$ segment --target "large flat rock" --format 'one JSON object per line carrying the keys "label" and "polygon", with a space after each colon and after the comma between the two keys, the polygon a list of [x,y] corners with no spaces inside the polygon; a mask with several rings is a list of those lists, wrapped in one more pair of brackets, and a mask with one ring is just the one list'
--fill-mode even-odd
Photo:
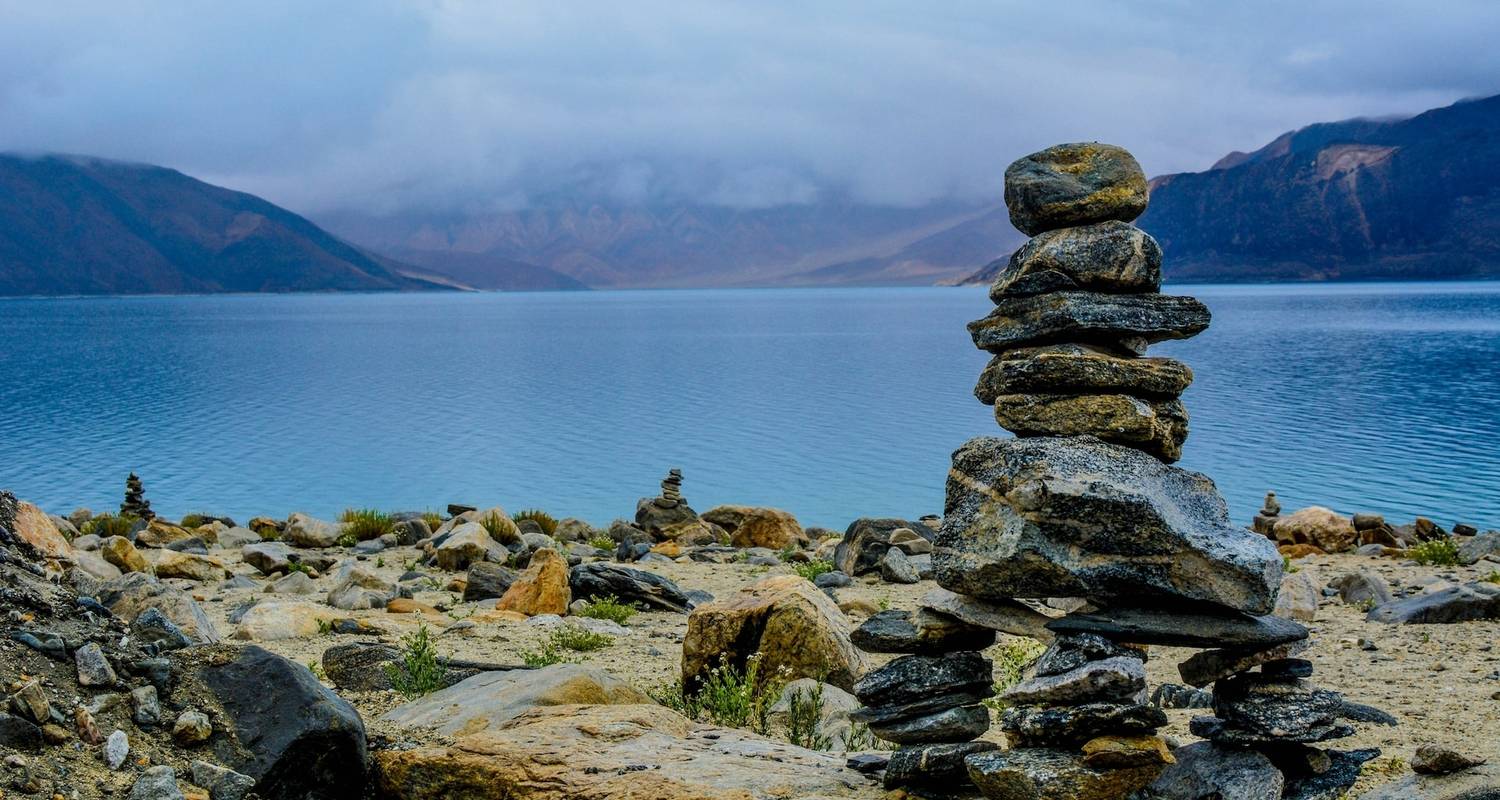
{"label": "large flat rock", "polygon": [[1079,343],[1126,346],[1139,353],[1148,344],[1170,339],[1190,338],[1208,327],[1211,316],[1206,306],[1192,297],[1155,294],[1119,295],[1079,291],[1067,291],[1032,296],[1003,298],[988,316],[969,323],[968,327],[976,347],[996,353],[1017,348],[1056,343]]}

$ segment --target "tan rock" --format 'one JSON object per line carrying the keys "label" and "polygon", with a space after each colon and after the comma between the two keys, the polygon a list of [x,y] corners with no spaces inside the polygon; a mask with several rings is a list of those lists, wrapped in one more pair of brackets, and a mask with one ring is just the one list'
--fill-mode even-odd
{"label": "tan rock", "polygon": [[1273,527],[1274,537],[1279,544],[1286,545],[1309,544],[1317,547],[1326,552],[1342,552],[1353,548],[1358,540],[1352,519],[1341,515],[1325,507],[1313,506],[1298,510],[1290,515],[1279,518]]}
{"label": "tan rock", "polygon": [[151,569],[149,564],[144,557],[134,546],[130,541],[120,536],[111,536],[101,542],[99,551],[104,560],[126,573],[132,572],[149,573]]}
{"label": "tan rock", "polygon": [[1279,553],[1289,559],[1293,560],[1305,557],[1311,555],[1327,555],[1326,551],[1312,544],[1286,544],[1284,545],[1279,545],[1277,549]]}
{"label": "tan rock", "polygon": [[667,540],[652,546],[650,551],[668,558],[677,558],[683,555],[684,549],[681,543],[676,540]]}
{"label": "tan rock", "polygon": [[702,515],[704,521],[717,525],[730,535],[732,545],[738,547],[762,547],[779,550],[789,547],[804,548],[808,545],[808,537],[794,516],[780,509],[732,505],[722,505],[712,509]]}
{"label": "tan rock", "polygon": [[385,607],[386,613],[399,614],[423,614],[438,615],[442,614],[436,608],[416,601],[410,598],[396,597],[389,601]]}
{"label": "tan rock", "polygon": [[435,549],[436,563],[440,568],[451,571],[459,571],[467,569],[473,563],[486,560],[493,554],[498,558],[504,550],[489,534],[483,526],[476,522],[467,522],[456,526],[445,541]]}
{"label": "tan rock", "polygon": [[151,520],[147,527],[136,534],[135,542],[141,546],[150,547],[162,547],[173,542],[195,537],[197,534],[184,528],[165,522],[159,519]]}
{"label": "tan rock", "polygon": [[813,677],[847,690],[866,669],[865,656],[850,643],[848,621],[831,599],[808,581],[798,576],[776,576],[741,589],[737,594],[693,609],[683,644],[682,668],[684,685],[695,687],[708,671],[724,662],[742,669],[747,658],[759,653],[761,675],[779,674],[788,679]]}
{"label": "tan rock", "polygon": [[653,700],[629,683],[600,668],[575,664],[557,664],[538,669],[482,672],[444,689],[396,708],[385,715],[382,720],[403,727],[430,728],[443,735],[464,736],[501,728],[506,723],[532,708],[565,705],[615,705],[648,704]]}
{"label": "tan rock", "polygon": [[1320,588],[1307,572],[1288,573],[1283,576],[1273,614],[1279,617],[1305,622],[1315,621],[1320,597]]}
{"label": "tan rock", "polygon": [[260,642],[312,637],[318,635],[325,625],[337,618],[337,612],[325,605],[305,602],[261,602],[247,611],[236,628],[233,638]]}
{"label": "tan rock", "polygon": [[1123,394],[1006,394],[993,397],[995,417],[1000,426],[1020,436],[1060,436],[1093,435],[1105,441],[1142,450],[1170,463],[1181,458],[1181,447],[1187,436],[1188,424],[1186,409],[1179,400],[1146,400]]}
{"label": "tan rock", "polygon": [[212,582],[222,580],[226,577],[227,571],[223,562],[218,559],[196,554],[167,550],[156,551],[154,568],[158,578],[180,578],[202,582]]}
{"label": "tan rock", "polygon": [[30,503],[21,500],[18,504],[14,533],[29,544],[46,558],[63,558],[71,555],[72,547],[45,512]]}
{"label": "tan rock", "polygon": [[534,552],[530,564],[496,603],[496,609],[502,611],[514,611],[531,616],[542,614],[565,615],[571,600],[567,562],[557,553],[549,548]]}
{"label": "tan rock", "polygon": [[1082,748],[1083,762],[1086,766],[1097,769],[1113,769],[1155,764],[1162,765],[1176,763],[1163,738],[1156,736],[1099,736],[1085,743]]}

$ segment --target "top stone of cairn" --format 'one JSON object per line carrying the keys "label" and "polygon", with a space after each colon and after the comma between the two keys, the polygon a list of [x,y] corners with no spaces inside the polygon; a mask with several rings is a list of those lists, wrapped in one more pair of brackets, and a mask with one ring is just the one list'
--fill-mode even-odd
{"label": "top stone of cairn", "polygon": [[1005,200],[1013,226],[1030,236],[1059,228],[1097,223],[1112,220],[1130,222],[1147,209],[1148,187],[1143,169],[1131,154],[1118,146],[1096,143],[1071,143],[1057,145],[1021,158],[1010,165],[1005,172]]}

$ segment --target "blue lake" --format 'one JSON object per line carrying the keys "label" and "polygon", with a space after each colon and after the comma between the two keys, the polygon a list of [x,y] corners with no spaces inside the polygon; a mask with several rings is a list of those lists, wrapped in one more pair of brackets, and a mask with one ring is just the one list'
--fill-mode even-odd
{"label": "blue lake", "polygon": [[[600,523],[632,514],[637,497],[655,494],[668,467],[684,469],[686,499],[700,510],[728,502],[780,506],[810,524],[841,528],[856,516],[940,514],[949,453],[970,436],[1003,434],[970,390],[987,357],[972,347],[963,324],[991,308],[981,288],[639,291],[580,293],[243,296],[0,300],[0,486],[55,512],[118,506],[126,472],[138,471],[158,511],[282,516],[296,509],[330,517],[349,505],[421,510],[456,502],[539,508]],[[1239,521],[1247,521],[1272,487],[1290,509],[1314,503],[1406,521],[1417,515],[1500,528],[1500,283],[1174,286],[1167,291],[1197,295],[1213,309],[1214,325],[1199,338],[1152,348],[1187,361],[1199,377],[1185,397],[1193,422],[1182,465],[1213,476]]]}

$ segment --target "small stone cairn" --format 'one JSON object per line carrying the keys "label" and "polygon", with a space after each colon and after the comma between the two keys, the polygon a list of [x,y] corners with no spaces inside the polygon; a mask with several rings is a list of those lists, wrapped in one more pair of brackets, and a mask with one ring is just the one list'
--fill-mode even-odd
{"label": "small stone cairn", "polygon": [[1274,491],[1268,491],[1263,502],[1263,507],[1252,520],[1252,529],[1257,532],[1274,538],[1274,527],[1280,516],[1281,506]]}
{"label": "small stone cairn", "polygon": [[680,469],[674,468],[669,470],[667,477],[661,482],[661,495],[653,501],[659,508],[675,508],[683,503],[683,498],[681,494],[682,474]]}
{"label": "small stone cairn", "polygon": [[[1174,467],[1189,429],[1180,396],[1193,377],[1186,364],[1144,355],[1150,343],[1193,336],[1209,326],[1209,310],[1193,298],[1159,294],[1161,249],[1149,235],[1129,224],[1147,208],[1147,182],[1135,158],[1119,147],[1087,143],[1056,146],[1018,160],[1007,169],[1005,197],[1013,224],[1033,238],[1011,257],[989,290],[996,310],[968,326],[976,346],[993,354],[974,393],[1017,438],[976,437],[955,452],[932,563],[942,591],[929,595],[915,614],[895,610],[874,616],[856,631],[853,642],[864,650],[905,654],[859,680],[854,694],[866,706],[855,713],[878,736],[902,745],[887,765],[886,784],[960,794],[967,787],[1004,800],[1088,800],[1201,798],[1215,780],[1256,781],[1258,798],[1321,797],[1351,783],[1371,751],[1322,751],[1310,745],[1353,732],[1342,720],[1348,708],[1339,694],[1308,685],[1312,664],[1295,656],[1308,646],[1305,627],[1272,615],[1283,564],[1272,542],[1230,522],[1226,505],[1210,478]],[[1196,717],[1190,729],[1208,741],[1171,751],[1155,733],[1168,719],[1148,699],[1144,664],[1151,644],[1204,649],[1178,666],[1186,684],[1214,687],[1213,716]],[[998,629],[1052,640],[1022,681],[1003,692],[999,723],[1011,748],[974,740],[990,726],[981,700],[993,673],[982,652]],[[1038,613],[1040,601],[1078,609],[1060,618]]]}
{"label": "small stone cairn", "polygon": [[138,518],[149,522],[155,518],[155,513],[151,510],[149,501],[144,498],[142,480],[132,471],[127,478],[124,499],[119,508],[121,515]]}

